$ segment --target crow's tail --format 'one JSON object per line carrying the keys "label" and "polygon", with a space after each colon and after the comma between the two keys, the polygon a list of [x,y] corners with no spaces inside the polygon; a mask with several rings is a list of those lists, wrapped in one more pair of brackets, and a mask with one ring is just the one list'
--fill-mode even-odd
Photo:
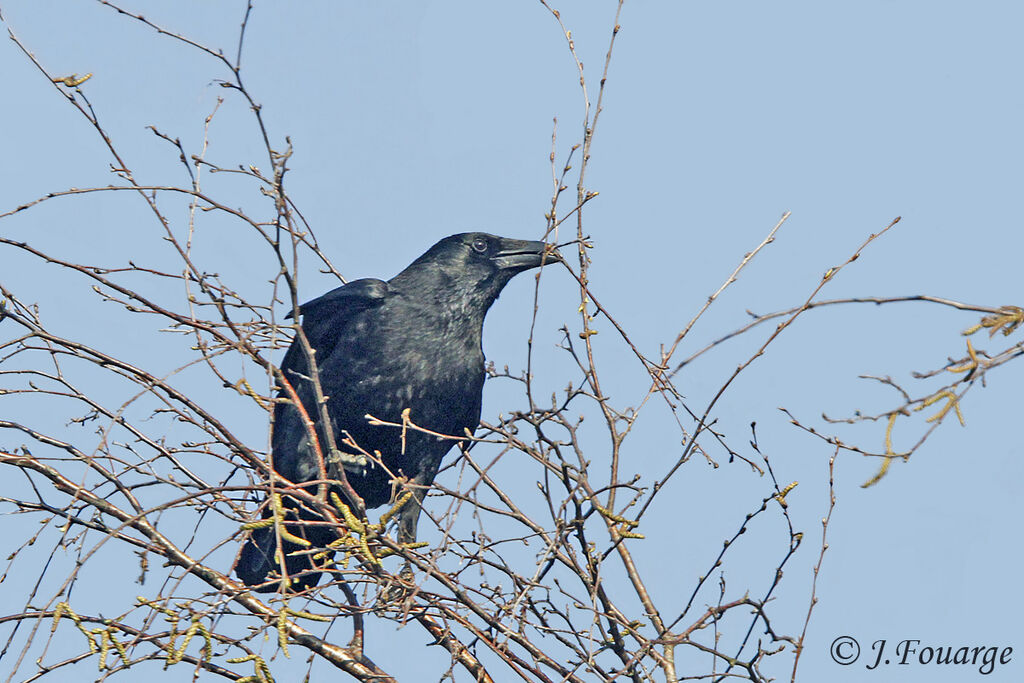
{"label": "crow's tail", "polygon": [[[321,571],[317,565],[325,561],[320,558],[315,564],[313,558],[317,548],[323,548],[335,538],[334,532],[328,527],[291,522],[283,525],[289,534],[309,541],[309,545],[303,545],[283,538],[284,562],[290,582],[289,591],[299,592],[315,586],[320,581]],[[247,586],[256,586],[255,591],[265,593],[280,591],[280,565],[277,556],[277,533],[273,525],[253,530],[241,553],[235,569],[236,574]],[[306,521],[321,521],[319,517],[314,517],[307,511],[287,510],[286,517],[291,520],[297,517]],[[326,550],[328,560],[334,553]]]}

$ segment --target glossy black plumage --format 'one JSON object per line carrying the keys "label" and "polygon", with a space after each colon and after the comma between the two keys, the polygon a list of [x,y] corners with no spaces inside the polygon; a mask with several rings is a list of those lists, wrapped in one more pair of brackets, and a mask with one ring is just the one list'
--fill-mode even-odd
{"label": "glossy black plumage", "polygon": [[[399,429],[369,425],[364,415],[370,414],[385,421],[400,422],[407,407],[413,423],[439,433],[459,436],[478,426],[485,373],[481,337],[486,312],[513,275],[557,259],[557,252],[546,254],[544,242],[512,240],[481,233],[465,233],[444,238],[388,282],[373,279],[355,280],[301,306],[302,327],[314,350],[327,409],[340,452],[353,453],[341,444],[345,433],[369,453],[380,451],[384,468],[371,462],[361,468],[353,464],[351,455],[343,455],[347,480],[370,509],[393,501],[394,487],[388,471],[408,478],[417,497],[400,512],[399,539],[404,542],[413,541],[423,493],[432,482],[444,455],[454,442],[407,430],[404,454]],[[287,402],[277,402],[272,443],[273,466],[278,473],[296,483],[319,479],[318,461],[297,410]],[[279,583],[267,583],[270,571],[277,571],[275,529],[267,527],[253,531],[239,558],[235,573],[248,585],[265,584],[257,590],[278,591]],[[296,339],[280,365],[313,420],[317,414],[306,356]],[[316,585],[321,576],[310,563],[310,554],[289,555],[304,548],[286,541],[284,545],[288,575],[293,578],[292,591]],[[321,548],[336,537],[327,525],[290,524],[288,530]],[[292,503],[288,519],[313,520],[317,518]],[[326,443],[319,421],[316,432],[321,445]]]}

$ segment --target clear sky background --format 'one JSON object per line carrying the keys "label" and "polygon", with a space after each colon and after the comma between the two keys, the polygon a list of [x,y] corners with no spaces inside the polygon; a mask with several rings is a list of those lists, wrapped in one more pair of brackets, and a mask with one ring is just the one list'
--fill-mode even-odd
{"label": "clear sky background", "polygon": [[[764,313],[800,305],[827,272],[899,215],[903,219],[824,289],[824,298],[929,295],[980,305],[1021,304],[1022,209],[1024,8],[1015,2],[625,2],[586,185],[601,194],[585,208],[585,231],[593,238],[592,290],[649,356],[673,338],[786,210],[793,216],[683,342],[680,359],[748,321],[747,310]],[[442,236],[475,229],[534,240],[543,234],[551,192],[552,119],[558,118],[558,163],[580,138],[584,110],[575,67],[556,21],[539,2],[256,3],[245,46],[244,79],[262,108],[275,147],[293,141],[289,192],[346,278],[390,277]],[[908,463],[896,462],[881,484],[862,490],[879,462],[844,452],[836,462],[836,505],[800,678],[807,681],[982,681],[975,668],[914,665],[875,671],[834,664],[828,646],[841,634],[861,641],[920,639],[925,646],[1013,646],[1014,660],[984,680],[1011,681],[1024,676],[1019,518],[1022,477],[1019,361],[996,370],[963,402],[966,428],[947,420]],[[800,632],[827,503],[828,446],[790,425],[780,405],[809,425],[881,451],[884,424],[847,428],[824,425],[820,415],[878,414],[899,405],[896,393],[857,375],[891,376],[921,396],[929,391],[910,372],[932,370],[966,353],[962,332],[979,316],[921,302],[847,305],[808,312],[735,382],[715,410],[719,429],[745,454],[751,420],[781,482],[800,481],[788,499],[793,520],[806,536],[775,605],[785,633]],[[229,75],[215,62],[98,3],[2,0],[4,23],[54,73],[94,73],[83,88],[145,184],[181,184],[184,171],[170,147],[145,128],[151,124],[199,152],[205,117],[226,97],[210,129],[210,158],[223,165],[268,165],[256,129],[239,98],[214,82]],[[103,144],[10,40],[0,41],[3,149],[0,213],[50,191],[114,183]],[[694,459],[650,516],[635,551],[663,602],[700,572],[765,488],[738,463],[713,470]],[[68,198],[0,221],[0,230],[93,264],[160,257],[160,239],[137,197]],[[67,294],[79,281],[7,250],[0,254],[1,279],[61,327],[143,358],[165,353],[170,368],[178,341],[109,323],[97,308]],[[550,393],[574,376],[570,358],[556,348],[561,324],[578,325],[575,284],[563,270],[551,269],[544,275],[536,343],[539,381]],[[212,217],[197,234],[207,259],[203,264],[254,297],[267,297],[274,264],[231,224]],[[244,2],[124,2],[165,27],[234,55]],[[485,327],[485,353],[500,366],[524,368],[533,286],[522,277],[507,288]],[[771,333],[768,325],[714,350],[682,371],[676,381],[693,410],[701,410],[725,380]],[[594,95],[613,23],[615,2],[554,2],[573,37]],[[372,631],[367,653],[405,681],[445,667],[446,655],[423,648],[424,635]],[[598,318],[595,342],[610,394],[624,407],[643,397],[643,373],[606,321]],[[653,409],[626,450],[630,469],[656,477],[680,451],[672,423]],[[755,529],[742,555],[755,565],[780,548],[778,524]],[[514,388],[495,381],[485,388],[484,419],[519,406]],[[308,300],[337,284],[310,260],[302,264],[300,287]],[[255,446],[265,442],[265,424],[230,404],[226,415]],[[250,186],[219,176],[206,186],[244,203],[260,201]],[[903,451],[927,426],[919,412],[897,425],[894,447]],[[763,591],[766,577],[734,562],[725,573],[732,583]],[[537,471],[508,467],[509,490],[533,491]],[[17,608],[22,583],[0,583],[2,612]],[[387,654],[391,638],[408,638],[415,657],[395,660]],[[1014,341],[975,337],[975,347],[997,352]],[[606,458],[596,423],[591,459]],[[182,674],[154,669],[154,677],[179,681]],[[0,411],[28,410],[7,400]],[[7,517],[11,529],[30,521]]]}

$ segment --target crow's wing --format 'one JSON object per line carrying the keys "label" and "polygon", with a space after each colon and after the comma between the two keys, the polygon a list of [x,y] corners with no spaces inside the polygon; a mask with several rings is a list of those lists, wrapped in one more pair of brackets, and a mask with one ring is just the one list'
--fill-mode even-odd
{"label": "crow's wing", "polygon": [[[364,311],[380,306],[389,294],[388,284],[382,280],[367,278],[350,282],[300,306],[302,318],[302,328],[316,353],[317,365],[321,366],[332,353],[351,319]],[[306,367],[305,356],[301,345],[296,339],[290,347],[281,364],[281,368],[286,370],[293,369],[304,373]]]}

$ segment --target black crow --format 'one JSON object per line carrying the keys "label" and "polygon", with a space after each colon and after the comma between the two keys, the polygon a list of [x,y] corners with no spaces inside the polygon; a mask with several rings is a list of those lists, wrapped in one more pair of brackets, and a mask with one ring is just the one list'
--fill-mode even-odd
{"label": "black crow", "polygon": [[[401,429],[369,425],[366,415],[401,424],[404,409],[414,424],[441,434],[460,436],[478,427],[485,374],[481,338],[485,314],[514,275],[561,257],[542,242],[507,239],[483,233],[465,233],[444,238],[391,280],[363,279],[351,282],[301,306],[302,328],[312,348],[338,451],[324,454],[329,477],[339,478],[337,467],[343,467],[347,480],[369,509],[394,501],[403,477],[415,496],[399,512],[399,542],[413,542],[422,499],[454,441],[408,429],[403,443]],[[296,484],[320,479],[319,459],[298,411],[279,386],[272,440],[272,465],[279,474]],[[338,536],[328,525],[286,524],[287,531],[310,542],[308,547],[284,540],[285,567],[292,582],[289,589],[299,591],[316,585],[320,579],[310,549],[324,546]],[[270,572],[280,570],[275,554],[278,535],[273,526],[254,529],[239,558],[235,573],[248,585],[260,585],[261,592],[277,591],[280,584],[267,583]],[[315,425],[320,446],[327,451],[305,351],[297,338],[288,350],[280,367]],[[314,521],[320,517],[285,497],[286,519]],[[381,454],[379,464],[342,444],[347,434],[364,452]],[[345,499],[340,485],[330,489]],[[317,492],[312,483],[306,491]]]}

